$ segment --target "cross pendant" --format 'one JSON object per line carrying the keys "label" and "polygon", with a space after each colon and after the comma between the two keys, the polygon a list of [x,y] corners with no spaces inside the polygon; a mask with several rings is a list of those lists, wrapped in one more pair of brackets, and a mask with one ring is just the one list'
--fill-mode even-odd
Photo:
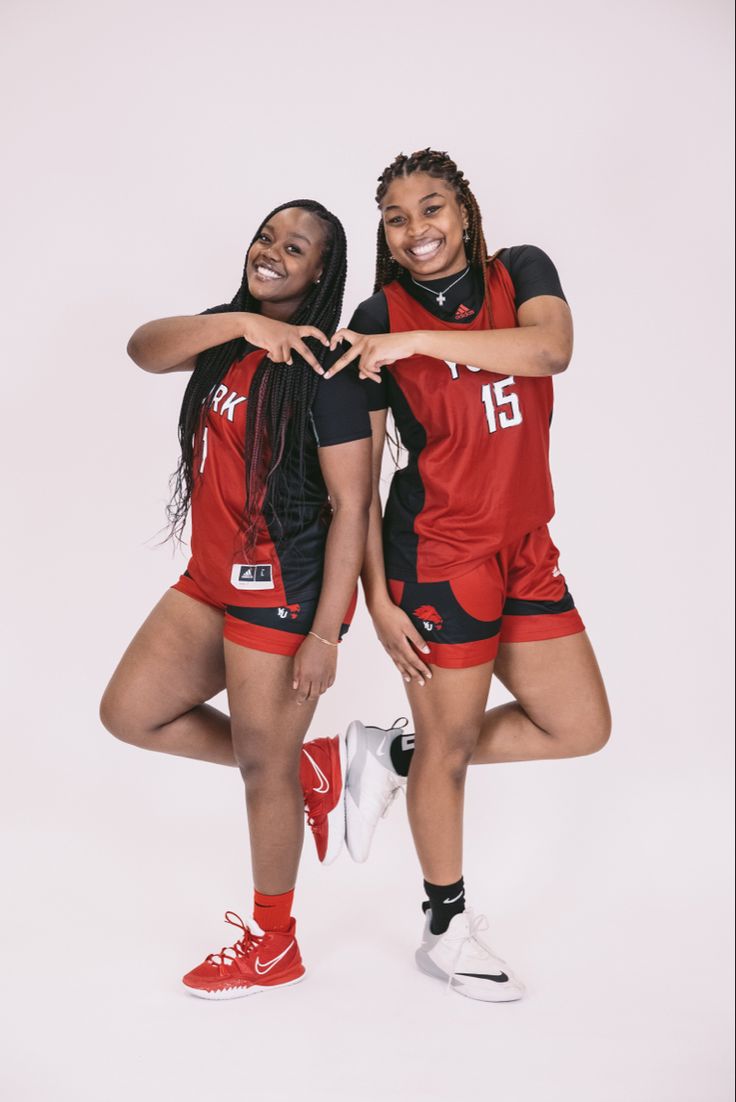
{"label": "cross pendant", "polygon": [[446,300],[445,296],[443,293],[439,293],[437,297],[437,301],[439,306],[443,306]]}

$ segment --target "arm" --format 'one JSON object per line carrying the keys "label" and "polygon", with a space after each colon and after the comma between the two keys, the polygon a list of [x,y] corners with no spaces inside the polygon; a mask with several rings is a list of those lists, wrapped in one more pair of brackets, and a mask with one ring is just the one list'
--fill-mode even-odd
{"label": "arm", "polygon": [[[351,602],[363,559],[367,531],[370,500],[370,438],[319,448],[319,461],[333,508],[333,516],[326,543],[323,584],[312,628],[313,632],[332,643],[337,642],[345,613]],[[308,634],[295,656],[293,688],[298,692],[297,703],[315,699],[335,682],[338,649]]]}
{"label": "arm", "polygon": [[314,337],[327,347],[330,343],[320,330],[311,326],[295,326],[256,314],[238,311],[223,312],[157,319],[141,326],[132,334],[126,350],[135,363],[145,371],[158,374],[194,370],[198,355],[205,350],[241,337],[257,348],[263,348],[274,362],[292,364],[292,350],[298,352],[319,374],[324,374],[321,366],[304,342],[304,337]]}
{"label": "arm", "polygon": [[427,653],[428,648],[404,611],[395,605],[388,590],[385,572],[382,532],[382,509],[380,495],[380,479],[385,438],[386,409],[370,412],[373,435],[372,460],[373,492],[371,500],[369,526],[361,578],[368,608],[380,641],[407,682],[414,678],[423,686],[425,678],[431,678],[431,672],[416,651]]}
{"label": "arm", "polygon": [[524,302],[518,311],[519,326],[514,328],[468,331],[452,330],[433,330],[361,336],[349,330],[340,330],[333,339],[333,345],[343,338],[353,345],[334,365],[328,374],[332,375],[360,356],[360,377],[380,378],[380,367],[414,355],[425,355],[455,363],[466,364],[497,374],[538,377],[558,374],[566,369],[571,358],[573,342],[572,316],[567,303],[554,295],[541,295]]}
{"label": "arm", "polygon": [[224,312],[215,314],[169,317],[151,321],[139,327],[131,336],[127,346],[127,353],[134,362],[145,371],[158,374],[193,370],[198,356],[202,351],[243,336],[245,315],[241,312]]}

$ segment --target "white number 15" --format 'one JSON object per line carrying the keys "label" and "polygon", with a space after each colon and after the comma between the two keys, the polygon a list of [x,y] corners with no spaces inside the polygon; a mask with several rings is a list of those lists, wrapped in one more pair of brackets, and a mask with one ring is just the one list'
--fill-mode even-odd
{"label": "white number 15", "polygon": [[[506,388],[512,385],[515,381],[512,375],[500,381],[483,385],[481,392],[481,399],[484,406],[489,432],[494,433],[498,427],[503,429],[521,424],[523,420],[518,395],[512,392],[507,392]],[[498,413],[498,421],[495,414]]]}

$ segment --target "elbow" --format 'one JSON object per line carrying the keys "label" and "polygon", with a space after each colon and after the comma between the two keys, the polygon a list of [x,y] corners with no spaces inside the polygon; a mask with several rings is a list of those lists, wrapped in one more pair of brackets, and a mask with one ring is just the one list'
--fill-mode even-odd
{"label": "elbow", "polygon": [[563,373],[568,367],[572,357],[572,349],[552,346],[546,346],[541,350],[540,361],[540,375],[553,376]]}
{"label": "elbow", "polygon": [[126,349],[127,354],[133,362],[144,370],[146,369],[142,361],[142,350],[138,336],[139,330],[136,330],[129,339]]}

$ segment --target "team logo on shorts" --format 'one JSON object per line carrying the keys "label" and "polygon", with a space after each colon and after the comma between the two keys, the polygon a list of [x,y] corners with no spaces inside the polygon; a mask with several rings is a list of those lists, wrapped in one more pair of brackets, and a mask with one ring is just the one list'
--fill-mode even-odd
{"label": "team logo on shorts", "polygon": [[441,630],[443,626],[443,619],[432,605],[424,605],[414,610],[413,615],[422,621],[423,626],[428,633],[435,629]]}
{"label": "team logo on shorts", "polygon": [[277,613],[280,619],[284,619],[289,618],[293,620],[296,620],[301,610],[301,606],[297,603],[277,608]]}

